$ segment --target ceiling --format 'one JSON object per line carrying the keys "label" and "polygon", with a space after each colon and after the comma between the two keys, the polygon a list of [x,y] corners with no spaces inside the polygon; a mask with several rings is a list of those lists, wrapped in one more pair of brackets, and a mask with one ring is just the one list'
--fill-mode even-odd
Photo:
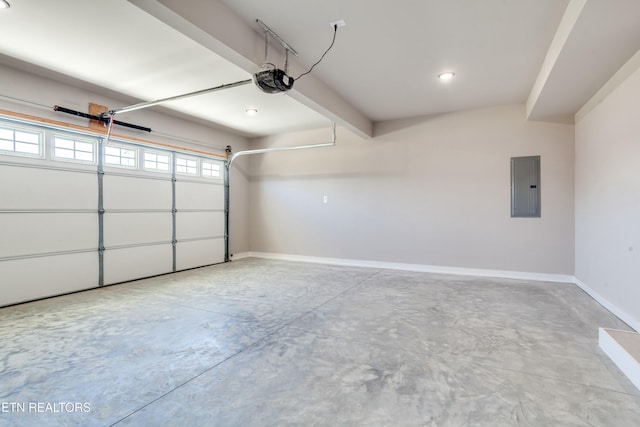
{"label": "ceiling", "polygon": [[[329,23],[342,19],[347,25],[338,30],[335,45],[313,72],[295,82],[294,89],[286,94],[268,95],[249,85],[169,103],[164,107],[249,137],[326,126],[328,118],[362,136],[372,136],[374,122],[506,104],[526,103],[529,119],[567,122],[640,47],[640,3],[636,0],[397,0],[393,2],[365,0],[329,0],[317,1],[277,0],[111,0],[107,3],[94,0],[66,0],[62,3],[42,0],[10,0],[12,8],[0,12],[0,61],[36,73],[73,79],[139,100],[154,100],[250,78],[264,60],[264,38],[254,20],[258,17],[300,53],[290,61],[290,75],[297,76],[317,60],[329,45],[334,32]],[[283,68],[282,48],[272,45],[269,60]],[[455,71],[455,78],[444,83],[436,78],[441,71]],[[260,110],[253,117],[244,113],[249,107]]]}

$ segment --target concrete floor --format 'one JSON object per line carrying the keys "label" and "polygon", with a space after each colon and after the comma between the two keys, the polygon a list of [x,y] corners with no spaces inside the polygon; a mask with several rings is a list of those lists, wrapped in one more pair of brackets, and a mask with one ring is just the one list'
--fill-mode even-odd
{"label": "concrete floor", "polygon": [[640,426],[640,394],[597,346],[598,327],[629,328],[573,285],[442,275],[249,259],[2,309],[0,309],[0,426],[314,426]]}

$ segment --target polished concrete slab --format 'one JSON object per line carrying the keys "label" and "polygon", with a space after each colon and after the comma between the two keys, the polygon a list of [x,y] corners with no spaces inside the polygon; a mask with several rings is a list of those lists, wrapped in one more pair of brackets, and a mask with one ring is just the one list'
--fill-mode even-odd
{"label": "polished concrete slab", "polygon": [[512,426],[636,426],[640,417],[640,393],[598,347],[598,326],[626,330],[630,328],[573,285],[356,268],[253,259],[246,260],[0,309],[0,426],[338,426]]}

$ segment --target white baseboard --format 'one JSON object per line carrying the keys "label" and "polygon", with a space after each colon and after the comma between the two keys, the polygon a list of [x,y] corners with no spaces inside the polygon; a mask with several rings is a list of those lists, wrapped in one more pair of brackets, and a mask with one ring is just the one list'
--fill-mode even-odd
{"label": "white baseboard", "polygon": [[250,257],[268,259],[326,264],[359,267],[400,270],[422,272],[472,276],[491,277],[526,280],[574,284],[578,286],[599,303],[635,330],[640,332],[640,321],[622,310],[603,297],[576,277],[571,275],[551,274],[497,270],[438,266],[417,264],[383,262],[377,261],[319,257],[261,252],[243,252],[233,256],[232,260],[237,260]]}
{"label": "white baseboard", "polygon": [[[631,381],[640,390],[640,360],[637,353],[640,341],[640,334],[633,332],[599,328],[599,344],[602,349],[618,367]],[[636,349],[636,355],[632,350]]]}
{"label": "white baseboard", "polygon": [[640,331],[640,320],[630,315],[612,303],[586,284],[576,277],[574,277],[574,283],[588,294],[595,300],[603,306],[636,331]]}
{"label": "white baseboard", "polygon": [[241,259],[253,257],[252,252],[240,252],[242,253],[232,254],[231,256],[231,260],[239,260]]}
{"label": "white baseboard", "polygon": [[506,278],[550,282],[574,283],[574,276],[567,275],[524,272],[496,270],[438,266],[417,264],[384,262],[377,261],[319,257],[259,252],[246,252],[232,256],[234,260],[251,257],[269,259],[315,263],[348,266],[398,270],[422,272],[459,275]]}

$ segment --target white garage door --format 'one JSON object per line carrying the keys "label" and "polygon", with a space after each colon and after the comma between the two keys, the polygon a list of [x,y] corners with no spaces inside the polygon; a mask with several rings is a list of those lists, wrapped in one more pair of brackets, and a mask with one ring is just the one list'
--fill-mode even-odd
{"label": "white garage door", "polygon": [[4,118],[0,120],[0,268],[0,306],[217,263],[225,261],[223,159],[168,150],[126,141],[116,141],[105,145],[100,138],[63,129],[42,126]]}

